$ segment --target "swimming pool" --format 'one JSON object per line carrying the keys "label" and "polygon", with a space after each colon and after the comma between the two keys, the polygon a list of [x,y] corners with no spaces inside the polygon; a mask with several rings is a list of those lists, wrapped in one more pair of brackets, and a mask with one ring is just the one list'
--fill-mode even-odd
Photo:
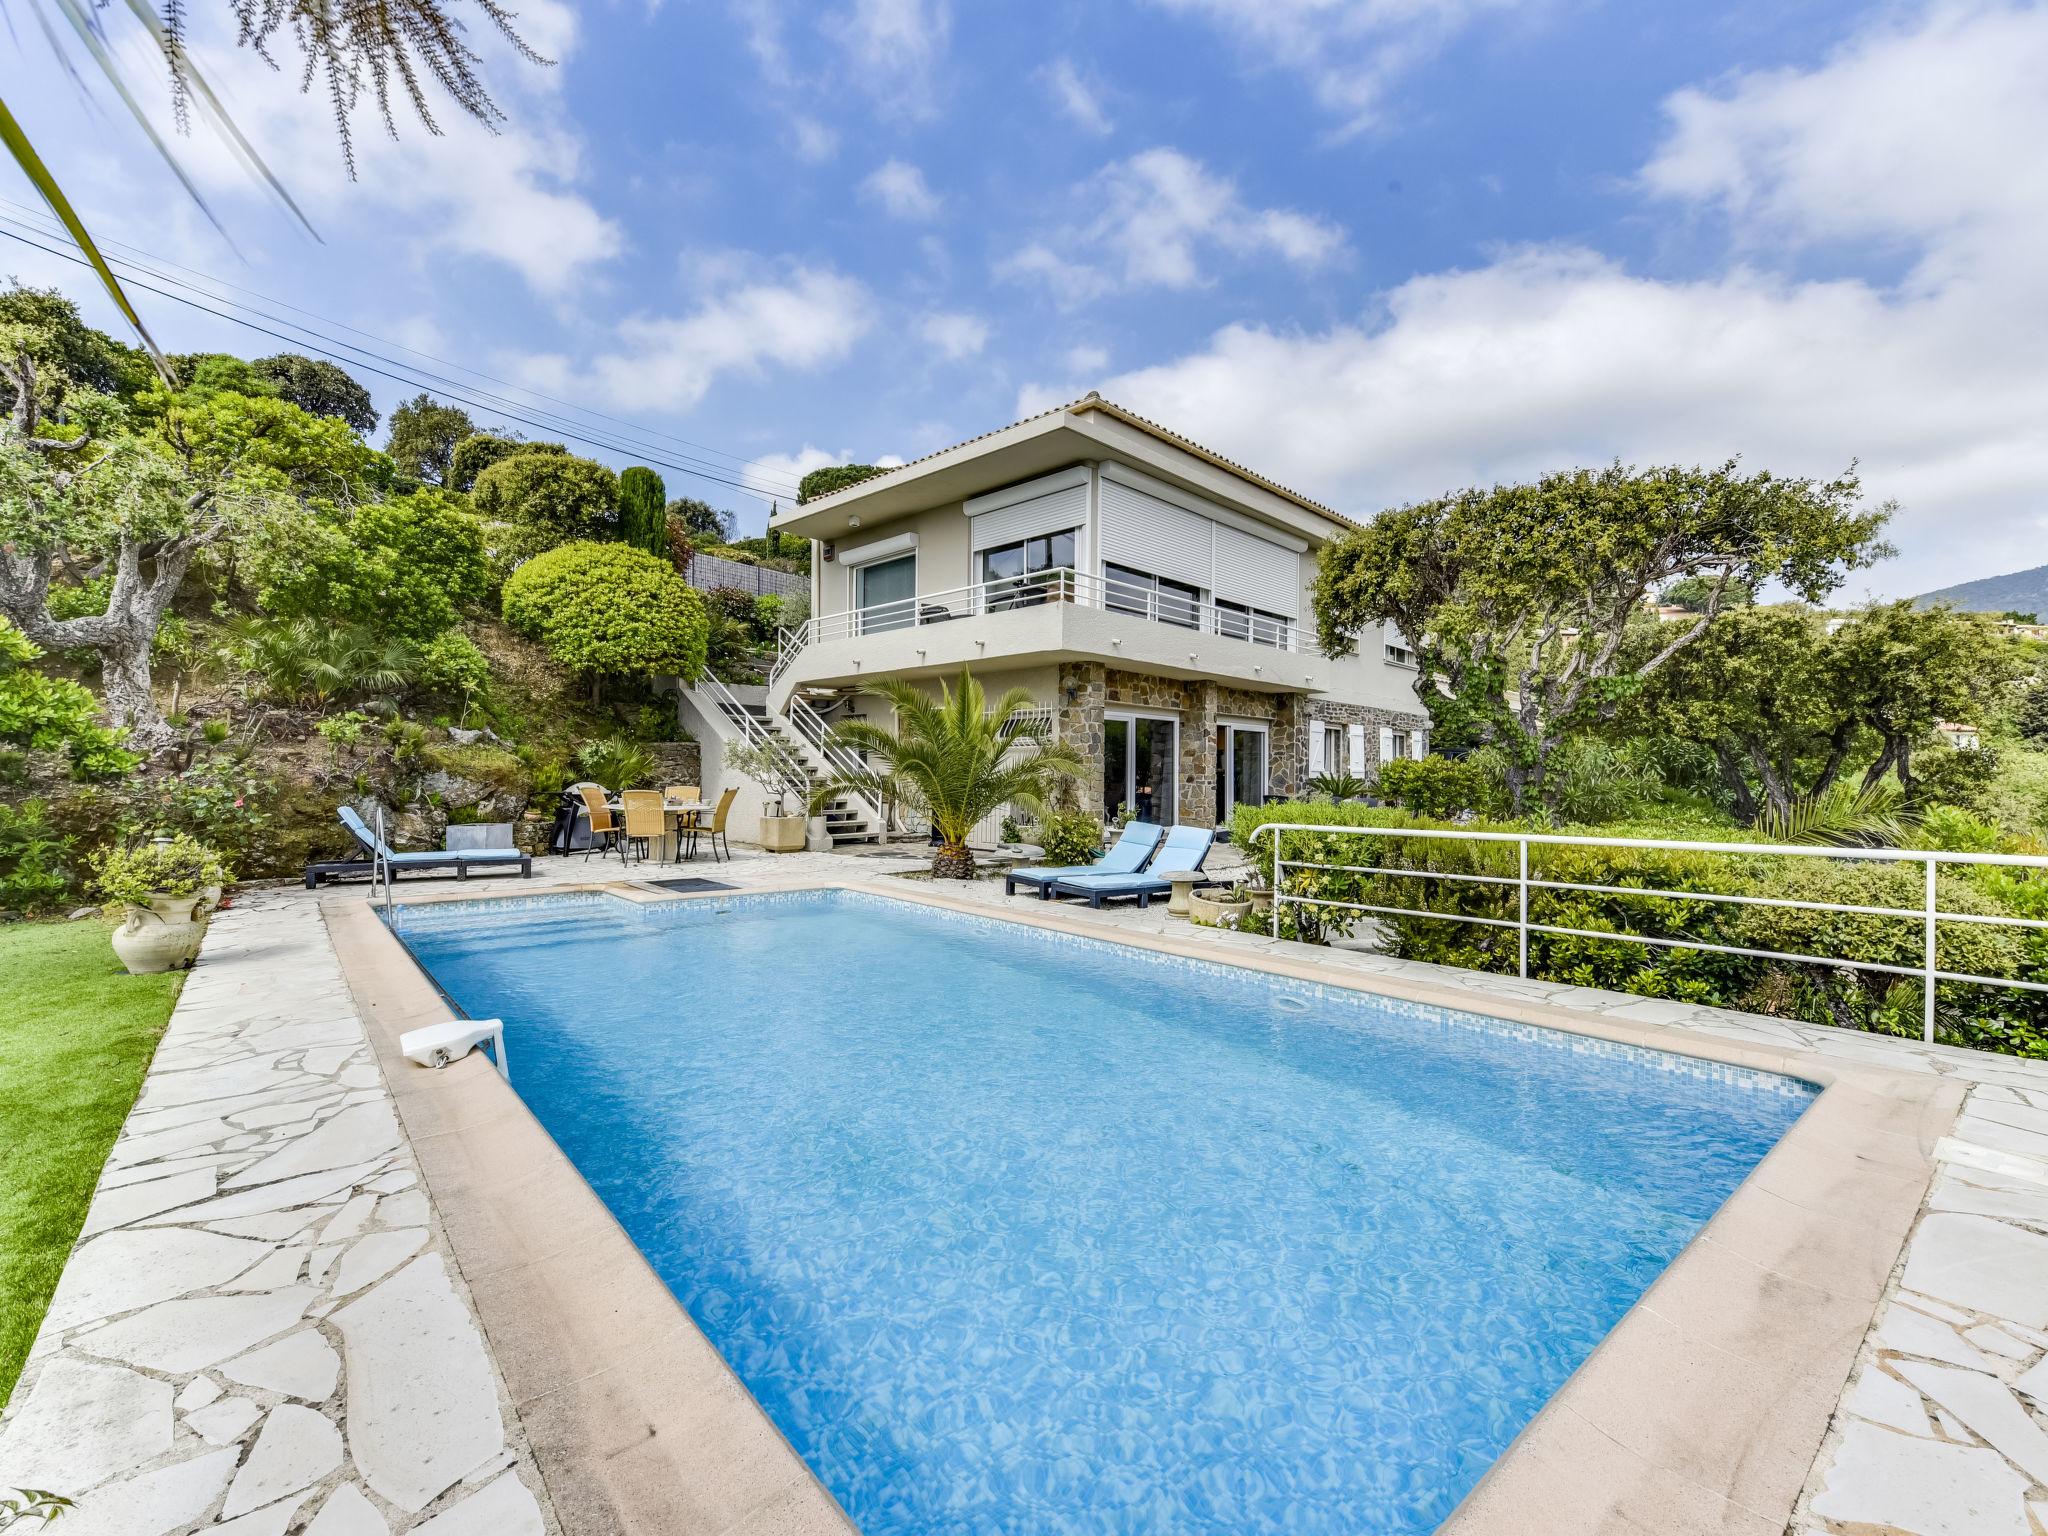
{"label": "swimming pool", "polygon": [[602,895],[571,895],[401,908],[396,928],[441,987],[468,1013],[506,1018],[516,1088],[791,1442],[864,1532],[1423,1532],[1432,1530],[1813,1098],[1810,1085],[1749,1071],[855,893],[819,892],[639,906]]}

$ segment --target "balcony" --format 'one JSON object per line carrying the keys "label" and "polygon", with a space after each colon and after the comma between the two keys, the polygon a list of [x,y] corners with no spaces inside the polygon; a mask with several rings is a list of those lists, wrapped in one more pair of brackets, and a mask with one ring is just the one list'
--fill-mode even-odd
{"label": "balcony", "polygon": [[966,665],[989,669],[1084,658],[1122,669],[1218,681],[1257,690],[1311,692],[1327,681],[1327,666],[1310,633],[1299,624],[1235,606],[1201,601],[1062,568],[931,593],[890,603],[815,617],[795,630],[783,630],[769,685],[772,699],[801,686],[848,686],[879,675],[938,675]]}

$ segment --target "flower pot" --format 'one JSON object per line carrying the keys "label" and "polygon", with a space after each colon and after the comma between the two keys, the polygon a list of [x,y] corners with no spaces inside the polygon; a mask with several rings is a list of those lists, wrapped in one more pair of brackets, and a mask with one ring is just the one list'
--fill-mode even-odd
{"label": "flower pot", "polygon": [[197,956],[206,924],[194,915],[203,898],[196,896],[153,896],[147,905],[127,905],[123,923],[112,935],[113,948],[130,974],[149,974],[188,967]]}
{"label": "flower pot", "polygon": [[764,851],[772,853],[795,853],[804,851],[807,837],[808,819],[802,815],[775,816],[764,814],[759,818],[759,842]]}
{"label": "flower pot", "polygon": [[1261,914],[1269,914],[1273,905],[1273,891],[1267,888],[1255,888],[1244,893],[1253,910]]}
{"label": "flower pot", "polygon": [[1240,920],[1251,910],[1251,901],[1233,896],[1211,896],[1196,891],[1189,897],[1189,917],[1195,924],[1206,926],[1235,928]]}

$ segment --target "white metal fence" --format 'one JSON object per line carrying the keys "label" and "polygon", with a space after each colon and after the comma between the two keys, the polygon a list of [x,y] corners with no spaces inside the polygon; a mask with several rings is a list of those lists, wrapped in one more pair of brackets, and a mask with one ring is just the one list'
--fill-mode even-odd
{"label": "white metal fence", "polygon": [[[1935,1039],[1935,984],[1944,981],[2048,993],[2048,983],[1943,970],[1938,963],[1939,924],[1954,923],[2033,930],[2048,929],[2048,921],[2003,915],[1943,911],[1939,904],[1937,873],[1943,866],[2000,866],[2048,872],[2048,858],[2027,855],[1601,838],[1555,834],[1444,829],[1374,828],[1313,823],[1268,823],[1255,830],[1252,840],[1271,835],[1274,855],[1273,937],[1278,938],[1284,906],[1331,907],[1372,915],[1433,919],[1516,930],[1519,975],[1528,977],[1530,934],[1541,934],[1822,965],[1920,980],[1923,996],[1923,1039]],[[1707,941],[1563,926],[1530,919],[1530,892],[1551,891],[1762,906],[1920,921],[1923,960],[1915,967],[1838,956],[1769,950]],[[1874,906],[1657,887],[1618,886],[1541,878],[1531,874],[1530,848],[1548,846],[1652,852],[1765,856],[1886,863],[1921,867],[1923,897],[1918,908]],[[1515,845],[1519,870],[1513,876],[1283,858],[1287,833],[1402,840],[1415,839]],[[1315,870],[1403,879],[1437,880],[1515,888],[1517,915],[1513,918],[1361,903],[1288,891],[1288,871]]]}
{"label": "white metal fence", "polygon": [[1225,603],[1206,602],[1151,587],[1060,568],[923,594],[813,618],[801,626],[779,632],[779,655],[769,677],[771,686],[795,657],[812,644],[1060,603],[1126,614],[1202,633],[1217,635],[1296,654],[1320,654],[1311,633],[1292,620]]}

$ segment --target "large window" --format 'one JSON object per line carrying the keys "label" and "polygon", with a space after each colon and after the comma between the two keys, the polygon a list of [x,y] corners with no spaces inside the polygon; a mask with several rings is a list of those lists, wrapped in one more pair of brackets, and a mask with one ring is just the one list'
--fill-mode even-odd
{"label": "large window", "polygon": [[1104,722],[1104,819],[1114,821],[1127,805],[1135,818],[1169,826],[1176,822],[1177,724],[1174,720],[1132,715],[1108,715]]}
{"label": "large window", "polygon": [[915,553],[855,567],[856,604],[860,614],[860,632],[871,633],[912,626],[916,623],[916,557]]}
{"label": "large window", "polygon": [[1195,587],[1115,564],[1105,564],[1106,606],[1114,611],[1136,614],[1189,628],[1199,628],[1200,590]]}
{"label": "large window", "polygon": [[988,587],[987,606],[995,611],[1034,605],[1065,594],[1070,585],[1063,577],[1047,575],[1052,572],[1069,572],[1074,568],[1077,530],[1069,529],[981,551],[979,580]]}
{"label": "large window", "polygon": [[1214,603],[1217,614],[1217,632],[1230,638],[1249,639],[1252,643],[1291,650],[1293,621],[1290,617],[1256,609],[1246,604],[1219,599]]}

